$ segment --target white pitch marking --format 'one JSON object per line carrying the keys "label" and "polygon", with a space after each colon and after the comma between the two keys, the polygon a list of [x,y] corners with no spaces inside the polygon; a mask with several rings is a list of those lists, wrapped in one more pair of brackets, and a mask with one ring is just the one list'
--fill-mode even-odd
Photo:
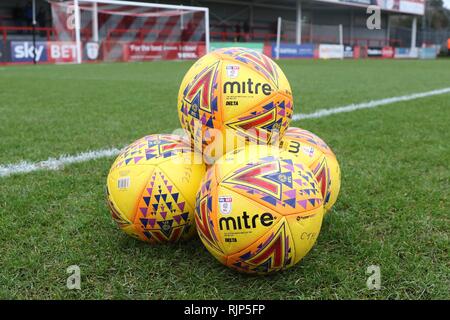
{"label": "white pitch marking", "polygon": [[27,173],[40,170],[57,170],[61,168],[65,165],[84,162],[105,157],[116,156],[121,150],[115,148],[101,150],[91,151],[80,153],[76,155],[63,155],[58,158],[50,158],[47,160],[33,163],[24,161],[18,163],[5,165],[0,165],[0,177],[10,176],[8,175],[23,173]]}
{"label": "white pitch marking", "polygon": [[[110,148],[112,149],[95,150],[68,156],[64,155],[57,158],[50,158],[47,160],[33,163],[24,161],[14,164],[0,165],[0,178],[14,174],[27,173],[42,170],[57,170],[68,164],[79,163],[102,158],[114,156],[118,154],[120,150],[116,148]],[[321,109],[309,114],[293,114],[293,120],[313,119],[320,118],[340,113],[356,111],[356,110],[373,108],[398,102],[410,101],[412,100],[450,93],[450,87],[421,93],[419,93],[389,98],[356,104],[354,104],[328,109]]]}
{"label": "white pitch marking", "polygon": [[304,114],[294,114],[292,120],[297,121],[295,120],[313,119],[320,118],[328,116],[335,114],[356,111],[356,110],[373,108],[394,103],[399,102],[409,101],[422,98],[450,93],[450,87],[445,88],[426,92],[388,98],[361,103],[357,104],[353,104],[345,106],[335,108],[327,109],[320,109],[312,113]]}

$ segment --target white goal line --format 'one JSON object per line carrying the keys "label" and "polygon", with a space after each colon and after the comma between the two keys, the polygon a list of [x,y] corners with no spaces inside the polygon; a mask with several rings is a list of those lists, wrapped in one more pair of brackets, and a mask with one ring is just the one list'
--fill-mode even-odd
{"label": "white goal line", "polygon": [[[5,177],[14,174],[27,173],[42,170],[59,170],[65,165],[85,162],[93,160],[117,155],[121,149],[113,148],[109,149],[96,150],[80,153],[76,155],[62,155],[57,158],[50,158],[44,161],[32,162],[22,161],[14,164],[0,165],[0,177]],[[321,109],[312,113],[304,114],[293,114],[293,121],[308,119],[315,119],[341,113],[351,112],[362,109],[374,108],[399,102],[409,101],[428,97],[450,93],[450,87],[441,89],[425,92],[376,100],[328,109]]]}
{"label": "white goal line", "polygon": [[62,155],[57,158],[50,158],[46,160],[32,163],[32,162],[23,161],[13,164],[4,165],[0,165],[0,177],[4,177],[13,174],[34,172],[40,170],[59,170],[65,165],[84,162],[101,158],[114,156],[118,154],[120,150],[116,148],[107,149],[97,150],[80,153],[76,155]]}
{"label": "white goal line", "polygon": [[350,112],[357,110],[364,109],[374,108],[380,106],[391,104],[399,102],[409,101],[432,96],[445,94],[450,92],[450,87],[446,88],[425,92],[407,95],[388,98],[383,99],[379,100],[374,100],[357,104],[352,104],[345,106],[328,109],[320,109],[312,113],[304,114],[294,114],[292,120],[294,121],[306,119],[314,119],[329,116],[334,114]]}

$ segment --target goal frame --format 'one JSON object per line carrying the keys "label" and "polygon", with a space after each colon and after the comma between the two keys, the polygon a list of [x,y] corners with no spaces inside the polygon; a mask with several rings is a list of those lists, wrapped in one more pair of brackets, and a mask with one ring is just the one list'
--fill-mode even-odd
{"label": "goal frame", "polygon": [[[77,64],[82,64],[82,48],[80,32],[81,27],[80,14],[80,3],[90,3],[94,5],[94,8],[96,8],[96,4],[108,4],[130,6],[143,7],[150,8],[171,9],[186,10],[196,12],[204,12],[205,16],[205,46],[206,54],[209,53],[210,43],[209,13],[209,8],[205,7],[188,6],[180,5],[176,5],[156,3],[147,3],[131,1],[117,0],[73,0],[74,10],[75,34],[76,54]],[[94,19],[94,23],[97,21]]]}
{"label": "goal frame", "polygon": [[[279,55],[281,45],[282,35],[283,37],[282,30],[283,21],[284,19],[282,17],[278,17],[277,20],[277,29],[275,46],[276,50],[275,55],[275,59],[278,60],[280,59],[280,53]],[[342,23],[338,25],[336,25],[338,32],[337,36],[338,42],[339,45],[344,46],[344,38],[343,34],[344,32]],[[302,44],[301,39],[301,32],[302,28],[301,24],[300,24],[296,22],[296,35],[295,44],[300,45]],[[285,20],[285,21],[289,22],[293,22],[294,21]]]}

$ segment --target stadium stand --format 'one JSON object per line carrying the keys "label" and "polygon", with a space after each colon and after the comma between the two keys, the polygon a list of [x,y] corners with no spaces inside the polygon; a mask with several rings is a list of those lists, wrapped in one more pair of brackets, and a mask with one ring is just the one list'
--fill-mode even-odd
{"label": "stadium stand", "polygon": [[[396,48],[414,49],[418,47],[428,47],[436,45],[440,48],[446,49],[450,32],[446,31],[439,32],[424,30],[417,30],[417,22],[423,12],[424,0],[402,0],[397,3],[408,3],[410,6],[386,8],[381,14],[382,29],[369,30],[366,26],[367,15],[366,10],[368,3],[384,5],[390,1],[362,0],[353,1],[341,0],[284,0],[274,1],[196,0],[185,1],[165,0],[163,4],[209,7],[210,37],[213,47],[232,42],[259,44],[266,47],[274,44],[277,40],[277,16],[282,17],[282,27],[280,38],[281,44],[340,44],[363,53],[356,56],[364,58],[366,52],[376,52],[375,57],[381,54],[383,47],[392,51]],[[11,62],[11,41],[31,41],[32,32],[31,25],[31,0],[19,0],[12,2],[1,2],[0,7],[1,62]],[[50,3],[44,0],[36,0],[36,26],[35,33],[37,41],[61,41],[52,18],[52,9]],[[108,30],[105,41],[121,39],[125,37],[146,40],[135,35],[130,36],[129,26]],[[181,31],[179,37],[181,42],[189,41],[195,35],[190,21]],[[163,31],[156,31],[148,26],[142,26],[139,35],[148,35]],[[399,18],[408,18],[412,21],[411,28],[398,24]],[[169,21],[165,26],[172,29],[178,22],[174,21],[171,26]],[[64,39],[64,41],[76,41],[73,39]],[[137,1],[142,3],[151,1]],[[60,3],[64,1],[54,1]]]}

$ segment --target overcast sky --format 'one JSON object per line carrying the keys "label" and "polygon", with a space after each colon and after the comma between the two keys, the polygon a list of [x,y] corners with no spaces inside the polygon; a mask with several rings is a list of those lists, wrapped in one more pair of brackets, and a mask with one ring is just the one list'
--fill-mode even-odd
{"label": "overcast sky", "polygon": [[445,6],[450,9],[450,0],[444,0]]}

